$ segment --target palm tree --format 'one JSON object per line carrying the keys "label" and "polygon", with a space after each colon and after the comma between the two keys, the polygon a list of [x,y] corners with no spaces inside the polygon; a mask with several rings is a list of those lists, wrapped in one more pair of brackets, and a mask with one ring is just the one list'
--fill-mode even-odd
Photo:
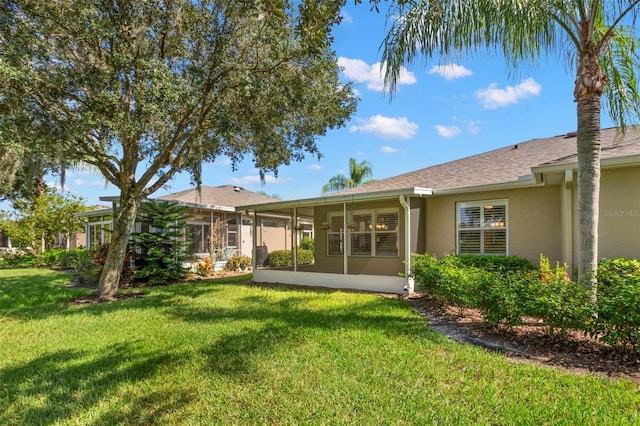
{"label": "palm tree", "polygon": [[372,167],[368,161],[364,160],[358,164],[355,158],[350,158],[349,163],[349,177],[347,177],[343,174],[339,174],[332,177],[327,184],[322,187],[322,194],[328,193],[359,186],[363,184],[371,182],[372,180],[365,181],[366,178],[373,176]]}
{"label": "palm tree", "polygon": [[606,102],[609,114],[623,133],[627,120],[640,117],[636,70],[639,64],[637,49],[638,39],[633,29],[639,12],[640,0],[418,0],[402,2],[389,13],[393,20],[383,42],[383,61],[387,64],[385,80],[391,94],[395,93],[401,67],[405,62],[411,63],[420,56],[445,58],[453,53],[470,54],[489,51],[503,54],[509,66],[514,67],[524,63],[534,63],[542,54],[555,53],[566,58],[570,69],[575,70],[576,76],[574,94],[577,106],[578,197],[579,247],[578,271],[580,283],[591,289],[594,300],[597,292],[596,277],[597,261],[600,164],[600,120],[602,101]]}

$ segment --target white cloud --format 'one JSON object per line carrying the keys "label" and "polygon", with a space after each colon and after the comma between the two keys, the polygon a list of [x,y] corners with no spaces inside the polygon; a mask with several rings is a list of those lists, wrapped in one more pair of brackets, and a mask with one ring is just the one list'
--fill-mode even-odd
{"label": "white cloud", "polygon": [[390,146],[381,146],[380,150],[384,153],[397,153],[398,151],[398,150]]}
{"label": "white cloud", "polygon": [[429,74],[435,74],[439,75],[448,80],[451,80],[467,76],[472,76],[473,72],[465,67],[457,64],[450,63],[446,65],[433,66],[429,72]]}
{"label": "white cloud", "polygon": [[[261,184],[260,175],[249,175],[242,178],[233,178],[230,180],[234,183],[247,185],[254,184]],[[277,178],[271,175],[265,175],[264,180],[265,183],[276,184],[282,184],[290,182],[293,179],[289,178]]]}
{"label": "white cloud", "polygon": [[223,156],[216,159],[213,164],[217,166],[225,166],[230,165],[232,164],[232,160],[225,156]]}
{"label": "white cloud", "polygon": [[306,168],[309,170],[317,171],[322,170],[322,166],[318,164],[313,164],[309,166]]}
{"label": "white cloud", "polygon": [[437,130],[437,131],[440,136],[448,138],[456,136],[461,133],[461,132],[460,128],[456,126],[451,126],[437,125],[433,127]]}
{"label": "white cloud", "polygon": [[340,15],[342,19],[342,23],[351,24],[353,23],[353,20],[351,16],[346,11],[342,10],[341,9]]}
{"label": "white cloud", "polygon": [[384,139],[408,139],[415,136],[419,126],[415,123],[411,122],[405,117],[387,117],[380,115],[375,115],[366,120],[359,120],[361,125],[354,125],[348,130],[351,132],[357,132],[359,131],[373,134]]}
{"label": "white cloud", "polygon": [[481,130],[479,126],[480,122],[479,120],[465,120],[464,122],[467,126],[467,131],[471,134],[475,135],[479,134]]}
{"label": "white cloud", "polygon": [[[338,60],[338,65],[343,68],[343,74],[348,78],[358,83],[366,82],[369,90],[381,92],[384,90],[384,76],[386,68],[386,64],[381,67],[380,61],[370,66],[364,60],[341,57]],[[401,67],[397,82],[398,85],[407,84],[415,84],[417,80],[413,73],[408,71],[405,67]]]}
{"label": "white cloud", "polygon": [[514,86],[508,86],[504,89],[499,89],[497,83],[492,83],[487,88],[476,91],[476,96],[481,102],[484,108],[491,109],[495,109],[516,103],[521,99],[539,95],[543,87],[531,77]]}

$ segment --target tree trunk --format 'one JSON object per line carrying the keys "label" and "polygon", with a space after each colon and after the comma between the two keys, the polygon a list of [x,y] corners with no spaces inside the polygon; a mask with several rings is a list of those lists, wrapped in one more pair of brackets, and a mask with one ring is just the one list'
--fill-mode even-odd
{"label": "tree trunk", "polygon": [[599,220],[601,131],[600,117],[601,113],[601,98],[606,80],[599,67],[598,58],[595,53],[587,54],[583,53],[580,58],[578,69],[575,92],[578,119],[577,136],[578,184],[578,216],[579,234],[578,245],[579,249],[578,276],[579,282],[587,288],[591,289],[592,299],[596,301],[597,295],[598,226]]}
{"label": "tree trunk", "polygon": [[108,252],[98,286],[99,297],[103,300],[112,300],[118,289],[121,273],[126,255],[126,251],[132,227],[135,222],[138,206],[138,201],[135,197],[127,196],[121,192],[120,204],[114,225],[112,236]]}

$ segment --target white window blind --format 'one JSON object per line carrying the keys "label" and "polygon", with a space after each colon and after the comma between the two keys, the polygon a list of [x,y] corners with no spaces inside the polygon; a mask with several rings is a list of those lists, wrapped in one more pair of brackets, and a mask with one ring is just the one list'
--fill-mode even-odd
{"label": "white window blind", "polygon": [[507,200],[492,200],[490,201],[457,203],[457,253],[462,254],[485,254],[508,255],[508,237]]}

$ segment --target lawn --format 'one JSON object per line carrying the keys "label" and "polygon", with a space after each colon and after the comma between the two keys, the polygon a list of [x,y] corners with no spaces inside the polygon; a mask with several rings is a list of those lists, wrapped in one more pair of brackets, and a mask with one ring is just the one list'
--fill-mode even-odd
{"label": "lawn", "polygon": [[349,292],[246,285],[246,277],[214,281],[204,281],[144,289],[146,297],[93,305],[71,305],[67,301],[88,291],[65,287],[70,277],[65,273],[36,269],[0,270],[0,424],[477,424],[640,424],[640,386],[631,382],[569,373],[514,361],[500,355],[450,341],[431,331],[425,321],[401,300]]}

